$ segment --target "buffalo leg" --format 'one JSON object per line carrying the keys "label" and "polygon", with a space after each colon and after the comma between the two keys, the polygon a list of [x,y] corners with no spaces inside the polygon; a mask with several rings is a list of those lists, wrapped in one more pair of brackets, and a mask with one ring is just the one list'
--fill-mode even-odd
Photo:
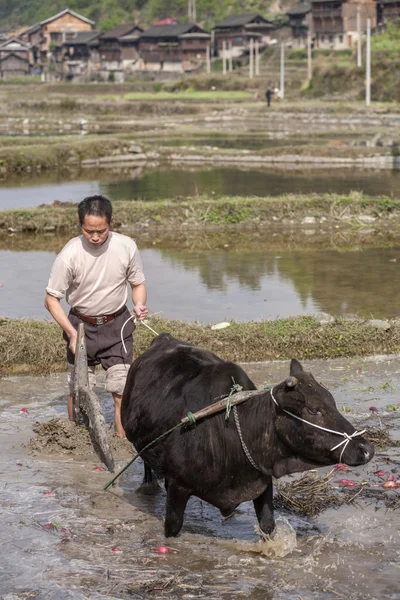
{"label": "buffalo leg", "polygon": [[151,495],[158,492],[161,489],[158,483],[157,478],[148,464],[144,461],[144,475],[142,483],[136,491],[138,493],[146,495]]}
{"label": "buffalo leg", "polygon": [[273,512],[273,485],[271,480],[264,492],[253,501],[254,506],[260,528],[265,534],[271,534],[275,527],[275,522]]}
{"label": "buffalo leg", "polygon": [[167,498],[165,524],[165,537],[172,537],[177,536],[181,529],[184,518],[184,512],[188,501],[191,494],[186,490],[170,480],[167,484]]}

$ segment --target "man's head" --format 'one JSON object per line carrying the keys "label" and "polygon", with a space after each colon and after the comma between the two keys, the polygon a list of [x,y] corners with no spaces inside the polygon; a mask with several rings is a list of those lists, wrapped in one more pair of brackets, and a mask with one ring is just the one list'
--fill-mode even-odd
{"label": "man's head", "polygon": [[102,195],[95,195],[87,197],[78,204],[78,216],[82,234],[89,243],[94,246],[101,246],[106,240],[113,222],[112,215],[112,206],[110,201]]}

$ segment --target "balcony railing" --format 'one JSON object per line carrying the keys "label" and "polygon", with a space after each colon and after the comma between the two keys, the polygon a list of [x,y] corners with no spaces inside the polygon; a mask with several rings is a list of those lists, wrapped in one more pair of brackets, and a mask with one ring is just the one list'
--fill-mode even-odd
{"label": "balcony railing", "polygon": [[331,9],[315,8],[313,6],[312,11],[312,17],[315,18],[333,18],[342,17],[342,9],[340,8]]}

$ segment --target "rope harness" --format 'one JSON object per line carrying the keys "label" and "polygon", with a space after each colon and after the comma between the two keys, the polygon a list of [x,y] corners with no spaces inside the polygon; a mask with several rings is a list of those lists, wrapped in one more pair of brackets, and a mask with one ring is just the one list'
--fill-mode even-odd
{"label": "rope harness", "polygon": [[[319,429],[337,435],[343,436],[345,439],[330,450],[331,452],[343,445],[343,448],[340,455],[339,459],[339,463],[341,462],[343,454],[349,442],[353,440],[356,437],[361,435],[367,431],[365,429],[361,431],[356,431],[350,435],[344,432],[340,432],[323,427],[307,421],[285,409],[280,409],[295,419]],[[276,406],[280,408],[278,403],[274,396],[273,391],[274,387],[270,391],[271,397]]]}
{"label": "rope harness", "polygon": [[[281,410],[297,420],[324,431],[337,435],[343,436],[345,439],[338,444],[331,448],[330,453],[343,445],[338,463],[341,463],[343,454],[350,441],[366,432],[366,430],[356,431],[350,435],[344,432],[340,432],[323,427],[307,421],[285,409],[281,409]],[[252,457],[244,440],[240,425],[238,414],[236,405],[233,408],[234,419],[243,451],[251,465],[258,471],[263,472],[256,464]],[[275,405],[279,408],[281,408],[278,403],[273,393],[274,386],[271,386],[269,390],[272,399]],[[227,413],[226,420],[229,416],[228,409],[228,404],[229,398],[232,394],[233,387],[228,398],[227,405]],[[238,388],[237,384],[234,384],[234,387]],[[233,391],[241,391],[236,389]]]}
{"label": "rope harness", "polygon": [[[137,320],[136,315],[131,315],[125,322],[122,326],[121,329],[121,340],[124,352],[127,353],[126,347],[124,341],[123,335],[123,331],[126,325],[129,321],[133,319],[133,320],[136,325]],[[143,324],[148,329],[156,336],[160,335],[143,320],[138,321]]]}
{"label": "rope harness", "polygon": [[[350,435],[346,433],[333,430],[312,423],[298,416],[287,410],[280,407],[273,393],[274,385],[271,386],[265,386],[265,390],[270,392],[271,397],[275,405],[288,415],[297,420],[323,431],[341,436],[345,438],[331,449],[330,453],[343,446],[339,459],[341,463],[344,452],[351,441],[365,433],[365,429],[361,431],[356,431]],[[234,393],[243,390],[242,386],[234,382],[226,401],[225,411],[225,419],[228,420],[232,409],[236,427],[243,451],[251,465],[258,471],[263,472],[257,465],[253,459],[244,440],[240,425],[238,413],[236,404],[232,408],[231,398]],[[189,423],[191,426],[195,426],[197,422],[196,417],[192,412],[188,412],[184,418],[179,423],[156,438],[149,443],[130,461],[123,468],[117,475],[104,486],[104,490],[107,490],[126,469],[141,456],[142,453],[150,447],[175,430]],[[127,352],[123,337],[123,331],[126,324],[132,319],[136,322],[136,315],[131,315],[125,322],[121,329],[121,341],[125,354]],[[149,326],[144,320],[138,321],[145,326],[156,336],[160,335],[156,331]]]}

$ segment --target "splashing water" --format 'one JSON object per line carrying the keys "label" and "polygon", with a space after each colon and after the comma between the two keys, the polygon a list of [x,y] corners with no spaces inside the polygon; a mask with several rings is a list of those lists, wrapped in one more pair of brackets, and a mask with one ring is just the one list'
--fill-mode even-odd
{"label": "splashing water", "polygon": [[276,519],[276,527],[274,531],[271,535],[267,535],[261,531],[257,524],[254,530],[260,535],[260,539],[254,542],[248,541],[233,541],[219,540],[218,544],[225,547],[229,547],[239,551],[258,553],[270,557],[283,558],[292,552],[297,549],[297,545],[296,532],[287,519],[281,516]]}

